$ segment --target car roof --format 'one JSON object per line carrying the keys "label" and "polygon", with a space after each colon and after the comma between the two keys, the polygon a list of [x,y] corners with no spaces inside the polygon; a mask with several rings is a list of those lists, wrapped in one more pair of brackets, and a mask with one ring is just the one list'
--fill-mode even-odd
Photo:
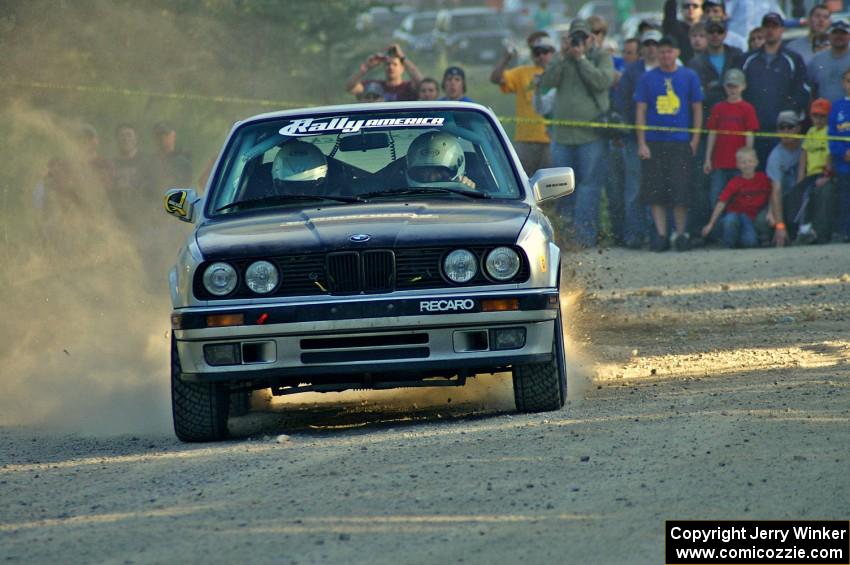
{"label": "car roof", "polygon": [[482,111],[495,118],[494,114],[491,109],[476,103],[448,101],[421,101],[399,102],[390,102],[363,104],[365,103],[310,107],[259,114],[239,121],[238,124],[244,124],[249,122],[293,116],[298,116],[311,113],[315,115],[361,112],[366,111],[374,111],[378,112],[395,111],[401,113],[412,110],[421,110],[430,108],[443,111],[457,109],[462,109]]}

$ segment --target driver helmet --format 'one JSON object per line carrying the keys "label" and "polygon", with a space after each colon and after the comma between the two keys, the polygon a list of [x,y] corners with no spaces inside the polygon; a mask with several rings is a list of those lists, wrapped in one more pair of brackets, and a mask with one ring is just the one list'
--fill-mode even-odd
{"label": "driver helmet", "polygon": [[276,188],[280,190],[297,187],[303,189],[316,188],[322,185],[327,175],[328,168],[327,159],[320,149],[313,144],[298,140],[291,140],[281,146],[273,161],[272,170],[273,181]]}
{"label": "driver helmet", "polygon": [[435,131],[429,131],[418,136],[411,144],[406,154],[407,164],[406,177],[411,186],[420,186],[440,182],[460,182],[465,172],[465,154],[457,138],[447,133]]}

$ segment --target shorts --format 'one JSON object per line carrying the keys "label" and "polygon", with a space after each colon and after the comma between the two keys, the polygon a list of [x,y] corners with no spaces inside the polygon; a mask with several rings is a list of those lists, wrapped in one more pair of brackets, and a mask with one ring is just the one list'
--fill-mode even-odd
{"label": "shorts", "polygon": [[648,142],[651,158],[641,162],[641,174],[640,197],[642,203],[650,205],[690,207],[693,199],[692,190],[693,179],[691,178],[693,166],[693,158],[689,143],[683,142]]}

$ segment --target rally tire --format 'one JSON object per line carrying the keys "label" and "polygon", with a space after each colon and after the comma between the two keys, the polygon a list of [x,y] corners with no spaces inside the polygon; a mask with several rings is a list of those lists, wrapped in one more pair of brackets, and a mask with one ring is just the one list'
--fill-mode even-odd
{"label": "rally tire", "polygon": [[218,383],[203,383],[183,381],[181,377],[182,372],[175,339],[172,335],[171,364],[172,409],[175,434],[183,442],[203,442],[223,440],[227,435],[227,426],[230,392],[226,386]]}
{"label": "rally tire", "polygon": [[518,365],[513,368],[513,384],[516,407],[519,412],[529,413],[559,410],[563,407],[567,396],[566,384],[566,363],[564,353],[562,323],[559,309],[555,322],[552,347],[553,355],[551,360],[546,362]]}

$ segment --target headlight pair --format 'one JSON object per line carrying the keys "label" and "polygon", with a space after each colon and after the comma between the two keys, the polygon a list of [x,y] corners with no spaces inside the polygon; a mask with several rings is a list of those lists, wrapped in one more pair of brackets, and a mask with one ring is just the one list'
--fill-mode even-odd
{"label": "headlight pair", "polygon": [[[521,261],[517,252],[508,247],[498,247],[488,253],[484,262],[484,266],[487,275],[498,281],[507,281],[513,278],[520,271]],[[451,281],[460,284],[468,282],[474,278],[478,270],[478,261],[474,253],[465,249],[456,249],[448,254],[444,260],[443,265],[444,272]]]}
{"label": "headlight pair", "polygon": [[[203,283],[206,290],[216,296],[224,296],[230,294],[237,287],[239,279],[237,271],[232,265],[222,262],[216,262],[207,267],[203,275]],[[267,261],[256,261],[249,266],[245,273],[245,281],[250,290],[258,294],[267,294],[273,291],[277,286],[280,278],[278,270],[273,264]]]}

